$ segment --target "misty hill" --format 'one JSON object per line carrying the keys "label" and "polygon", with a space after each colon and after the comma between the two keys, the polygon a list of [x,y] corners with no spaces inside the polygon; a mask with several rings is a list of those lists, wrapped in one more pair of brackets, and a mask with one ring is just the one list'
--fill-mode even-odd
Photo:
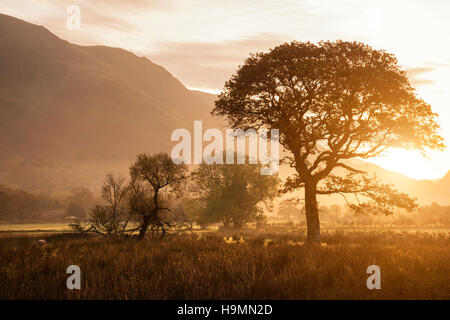
{"label": "misty hill", "polygon": [[[346,163],[357,169],[365,171],[371,175],[374,174],[384,183],[393,184],[396,189],[417,198],[420,205],[430,204],[434,202],[443,205],[450,205],[450,172],[442,179],[436,181],[428,180],[417,180],[396,172],[385,169],[375,164],[365,161],[357,159],[353,159],[346,161]],[[345,204],[344,199],[339,195],[319,196],[318,200],[320,204],[328,206],[334,204]],[[280,167],[280,174],[283,179],[288,176],[295,173],[293,169],[284,167]],[[337,168],[332,172],[339,175],[347,173],[343,168]],[[303,194],[301,191],[298,197],[303,198]],[[286,198],[290,198],[288,194]],[[355,199],[348,196],[353,200]]]}
{"label": "misty hill", "polygon": [[356,159],[352,159],[350,162],[356,167],[367,172],[376,174],[383,181],[391,183],[399,190],[413,196],[417,197],[421,204],[431,204],[433,201],[443,205],[450,205],[450,170],[446,177],[438,181],[426,180],[416,180],[399,173],[385,169],[377,165],[364,161]]}
{"label": "misty hill", "polygon": [[[119,169],[125,171],[138,152],[170,151],[170,133],[177,128],[192,128],[193,120],[203,120],[205,126],[219,127],[219,121],[211,118],[210,113],[216,96],[204,92],[189,90],[166,70],[146,58],[137,56],[123,49],[99,46],[79,46],[60,39],[44,28],[0,13],[0,184],[19,187],[31,191],[39,190],[52,191],[84,186],[97,189],[106,171]],[[450,173],[440,181],[418,181],[361,160],[351,160],[355,166],[369,172],[375,172],[379,177],[396,185],[398,189],[418,197],[421,203],[437,202],[443,204],[450,204]],[[282,167],[281,176],[285,177],[291,171]],[[336,198],[324,199],[320,203],[327,204]]]}
{"label": "misty hill", "polygon": [[216,123],[209,115],[212,106],[204,97],[187,89],[165,69],[144,58],[118,48],[95,46],[90,47],[75,45],[56,37],[46,29],[6,15],[0,15],[0,147],[2,154],[0,161],[0,181],[4,184],[18,186],[27,189],[58,189],[76,185],[97,186],[105,171],[120,167],[127,168],[138,152],[168,151],[170,145],[170,134],[174,129],[184,127],[191,128],[194,120],[203,120],[207,123]]}
{"label": "misty hill", "polygon": [[445,176],[438,182],[441,187],[445,189],[450,191],[450,169]]}
{"label": "misty hill", "polygon": [[191,94],[192,92],[197,98],[202,100],[204,102],[209,105],[214,106],[214,102],[218,99],[218,95],[213,94],[201,91],[195,90],[191,90]]}

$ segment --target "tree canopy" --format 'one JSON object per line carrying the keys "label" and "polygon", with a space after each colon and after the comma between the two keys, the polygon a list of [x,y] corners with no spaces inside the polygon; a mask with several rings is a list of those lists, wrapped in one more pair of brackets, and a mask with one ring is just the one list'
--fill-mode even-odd
{"label": "tree canopy", "polygon": [[266,204],[266,207],[270,208],[270,202],[277,194],[278,177],[270,175],[261,175],[260,170],[262,165],[252,164],[237,164],[233,165],[223,164],[209,164],[203,163],[192,173],[191,188],[195,199],[199,204],[200,208],[196,218],[197,222],[204,225],[209,223],[222,222],[225,227],[229,227],[232,223],[235,228],[240,228],[246,223],[256,221],[262,212],[261,204]]}

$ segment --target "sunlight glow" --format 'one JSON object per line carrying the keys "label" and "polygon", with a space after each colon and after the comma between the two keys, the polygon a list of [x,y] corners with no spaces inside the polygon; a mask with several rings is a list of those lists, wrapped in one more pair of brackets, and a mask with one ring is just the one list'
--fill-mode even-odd
{"label": "sunlight glow", "polygon": [[202,87],[198,88],[199,87],[193,87],[187,86],[188,89],[191,90],[199,91],[211,94],[217,95],[221,93],[223,91],[220,89],[214,89]]}
{"label": "sunlight glow", "polygon": [[[397,172],[414,179],[420,180],[425,179],[430,180],[442,178],[447,172],[448,167],[436,166],[436,157],[440,157],[438,154],[434,154],[428,159],[424,157],[417,151],[402,150],[396,149],[383,156],[369,159],[367,161],[381,166],[388,170]],[[445,163],[445,159],[443,159],[441,163]]]}

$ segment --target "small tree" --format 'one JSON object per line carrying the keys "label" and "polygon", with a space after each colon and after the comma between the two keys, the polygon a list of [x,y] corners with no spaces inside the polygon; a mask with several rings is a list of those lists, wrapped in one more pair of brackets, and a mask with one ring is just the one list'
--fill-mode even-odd
{"label": "small tree", "polygon": [[139,226],[139,233],[138,238],[143,239],[149,227],[154,231],[161,231],[161,237],[163,237],[167,229],[173,226],[173,220],[165,216],[170,210],[164,203],[164,199],[168,197],[167,192],[171,191],[175,193],[179,192],[185,186],[187,169],[186,164],[175,164],[167,153],[160,153],[153,155],[143,153],[138,155],[136,161],[130,168],[131,181],[130,186],[130,209],[137,219]]}
{"label": "small tree", "polygon": [[260,175],[261,165],[245,164],[234,165],[228,164],[209,164],[203,163],[193,172],[191,190],[196,200],[201,201],[203,206],[198,213],[197,221],[201,226],[209,223],[222,222],[227,229],[232,223],[234,227],[238,229],[248,222],[254,222],[261,213],[261,209],[258,205],[263,202],[268,206],[269,200],[273,200],[277,193],[277,186],[278,180],[277,176]]}
{"label": "small tree", "polygon": [[125,178],[119,175],[116,176],[112,173],[108,173],[103,183],[101,195],[106,204],[104,205],[96,205],[91,211],[89,215],[88,222],[90,225],[86,231],[92,231],[105,236],[112,237],[117,237],[128,233],[132,233],[135,229],[127,230],[127,228],[132,217],[129,209],[127,205],[127,198],[129,191],[129,186],[125,183]]}
{"label": "small tree", "polygon": [[[280,142],[288,154],[283,160],[296,170],[296,174],[287,180],[283,191],[289,192],[300,188],[304,189],[307,224],[307,240],[320,243],[320,229],[317,200],[317,195],[341,194],[346,197],[350,207],[357,211],[391,213],[396,206],[410,210],[418,207],[414,200],[387,185],[380,184],[372,177],[346,163],[347,159],[358,157],[365,159],[377,156],[391,147],[422,150],[444,148],[443,139],[438,133],[437,115],[433,113],[430,106],[417,96],[409,82],[405,71],[401,70],[394,55],[374,49],[362,43],[338,41],[334,42],[321,42],[317,44],[296,42],[282,44],[269,52],[251,55],[226,84],[213,111],[213,115],[226,116],[233,127],[244,129],[266,127],[280,129]],[[336,168],[344,169],[349,173],[341,177],[334,172]],[[353,204],[347,195],[355,195]]]}

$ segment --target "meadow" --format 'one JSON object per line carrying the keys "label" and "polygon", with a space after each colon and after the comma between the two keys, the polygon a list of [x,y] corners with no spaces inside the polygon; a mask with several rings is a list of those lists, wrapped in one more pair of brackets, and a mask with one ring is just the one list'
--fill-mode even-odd
{"label": "meadow", "polygon": [[0,233],[6,234],[9,233],[24,234],[44,232],[50,232],[54,233],[59,232],[66,232],[70,230],[68,223],[26,223],[24,224],[0,224]]}
{"label": "meadow", "polygon": [[[439,233],[379,231],[359,232],[324,232],[321,246],[304,245],[305,233],[297,230],[263,231],[246,230],[234,233],[210,232],[189,234],[170,234],[163,240],[107,240],[90,235],[54,234],[46,237],[48,244],[41,246],[35,245],[40,236],[31,235],[0,236],[0,299],[450,299],[450,233]],[[79,265],[82,273],[82,290],[68,290],[66,286],[66,268],[70,265]],[[369,275],[365,272],[369,265],[378,265],[381,269],[381,290],[369,290],[365,284]]]}

